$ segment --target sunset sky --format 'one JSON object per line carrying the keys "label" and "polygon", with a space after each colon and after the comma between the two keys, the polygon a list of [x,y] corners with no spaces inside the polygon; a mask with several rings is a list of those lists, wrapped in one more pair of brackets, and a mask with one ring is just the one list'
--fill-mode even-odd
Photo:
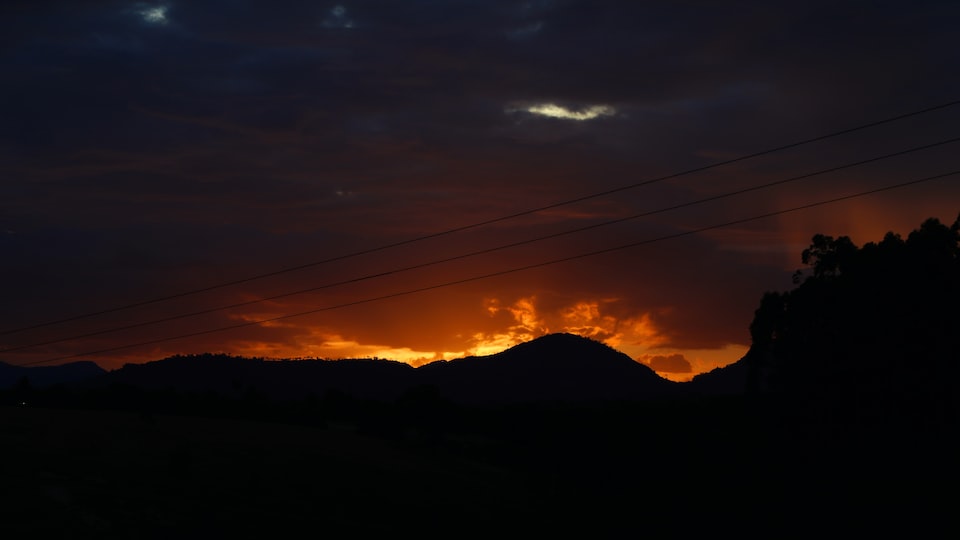
{"label": "sunset sky", "polygon": [[[601,340],[678,381],[740,359],[749,345],[748,325],[764,291],[787,289],[813,234],[850,235],[857,244],[880,239],[889,230],[905,235],[930,216],[952,224],[960,212],[960,174],[831,204],[698,232],[702,229],[960,169],[960,120],[960,104],[762,156],[621,190],[636,184],[960,100],[960,5],[956,2],[757,2],[467,1],[4,1],[0,9],[0,361],[29,366],[91,359],[107,369],[182,353],[220,352],[259,357],[386,357],[416,364],[498,351],[549,332],[571,332]],[[936,143],[923,150],[699,204],[687,203]]]}

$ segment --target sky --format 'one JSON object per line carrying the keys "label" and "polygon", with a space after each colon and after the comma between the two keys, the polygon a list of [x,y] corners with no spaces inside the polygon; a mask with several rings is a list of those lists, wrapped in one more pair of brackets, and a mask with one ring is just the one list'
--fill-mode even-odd
{"label": "sky", "polygon": [[813,234],[848,235],[860,246],[890,231],[905,235],[930,216],[951,224],[960,212],[960,176],[950,176],[804,209],[799,207],[960,170],[960,104],[723,165],[728,161],[960,100],[960,5],[953,1],[867,2],[636,2],[540,0],[517,1],[29,1],[7,0],[0,10],[0,362],[39,366],[91,359],[107,369],[182,354],[214,352],[270,358],[387,358],[416,364],[491,353],[550,332],[571,332],[605,342],[675,381],[739,360],[749,347],[749,325],[763,292],[788,290]]}

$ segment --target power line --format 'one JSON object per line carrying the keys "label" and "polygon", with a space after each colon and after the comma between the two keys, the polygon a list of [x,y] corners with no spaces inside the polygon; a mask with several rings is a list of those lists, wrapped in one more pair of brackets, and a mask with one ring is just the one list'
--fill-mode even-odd
{"label": "power line", "polygon": [[801,175],[757,185],[649,211],[537,237],[430,261],[295,291],[283,293],[263,298],[189,312],[97,331],[2,349],[0,353],[13,352],[31,348],[98,336],[192,317],[318,291],[424,268],[508,249],[637,219],[740,195],[843,170],[953,143],[960,141],[960,137],[948,139],[878,156]]}
{"label": "power line", "polygon": [[373,253],[445,236],[565,206],[598,198],[656,183],[748,160],[825,140],[951,107],[960,104],[960,100],[954,100],[946,103],[887,118],[788,144],[764,150],[707,165],[606,190],[491,219],[481,221],[409,239],[352,252],[325,259],[199,288],[50,321],[0,331],[1,336],[50,326],[135,308],[232,286]]}
{"label": "power line", "polygon": [[60,361],[117,351],[242,328],[349,307],[405,296],[506,275],[605,254],[678,238],[730,226],[749,222],[892,190],[960,174],[960,170],[913,180],[785,209],[680,232],[668,235],[527,265],[408,290],[275,317],[171,336],[44,360],[17,364],[20,367]]}

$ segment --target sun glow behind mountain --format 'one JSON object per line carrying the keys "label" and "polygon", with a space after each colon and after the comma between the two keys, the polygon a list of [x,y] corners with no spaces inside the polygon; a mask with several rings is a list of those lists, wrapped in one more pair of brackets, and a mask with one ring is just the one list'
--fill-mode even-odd
{"label": "sun glow behind mountain", "polygon": [[232,347],[223,351],[243,356],[275,358],[377,358],[399,361],[417,366],[436,361],[466,357],[491,355],[551,333],[570,333],[597,340],[614,348],[649,366],[664,378],[676,381],[687,381],[695,375],[733,362],[741,358],[748,348],[744,345],[732,344],[716,349],[679,349],[670,345],[649,314],[626,317],[617,316],[612,308],[619,299],[583,300],[551,310],[539,308],[536,296],[530,296],[508,303],[495,298],[487,298],[482,308],[488,319],[507,323],[484,330],[476,331],[463,330],[452,343],[462,344],[460,348],[436,350],[425,348],[400,347],[368,341],[359,336],[345,336],[325,328],[306,324],[284,323],[296,337],[288,342],[239,340],[231,341]]}

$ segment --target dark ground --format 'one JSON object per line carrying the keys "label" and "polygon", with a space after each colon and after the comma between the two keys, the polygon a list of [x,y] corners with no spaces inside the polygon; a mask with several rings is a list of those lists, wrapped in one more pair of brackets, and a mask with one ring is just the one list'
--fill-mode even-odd
{"label": "dark ground", "polygon": [[328,418],[310,425],[277,417],[268,420],[35,407],[0,407],[3,488],[2,526],[15,537],[76,538],[202,538],[236,536],[289,537],[304,530],[312,536],[381,534],[460,537],[575,534],[591,537],[736,535],[758,537],[865,535],[898,530],[915,537],[958,537],[957,445],[952,439],[954,426],[904,419],[823,417],[764,400],[749,403],[737,397],[645,403],[457,409],[429,420],[400,415],[381,425]]}

